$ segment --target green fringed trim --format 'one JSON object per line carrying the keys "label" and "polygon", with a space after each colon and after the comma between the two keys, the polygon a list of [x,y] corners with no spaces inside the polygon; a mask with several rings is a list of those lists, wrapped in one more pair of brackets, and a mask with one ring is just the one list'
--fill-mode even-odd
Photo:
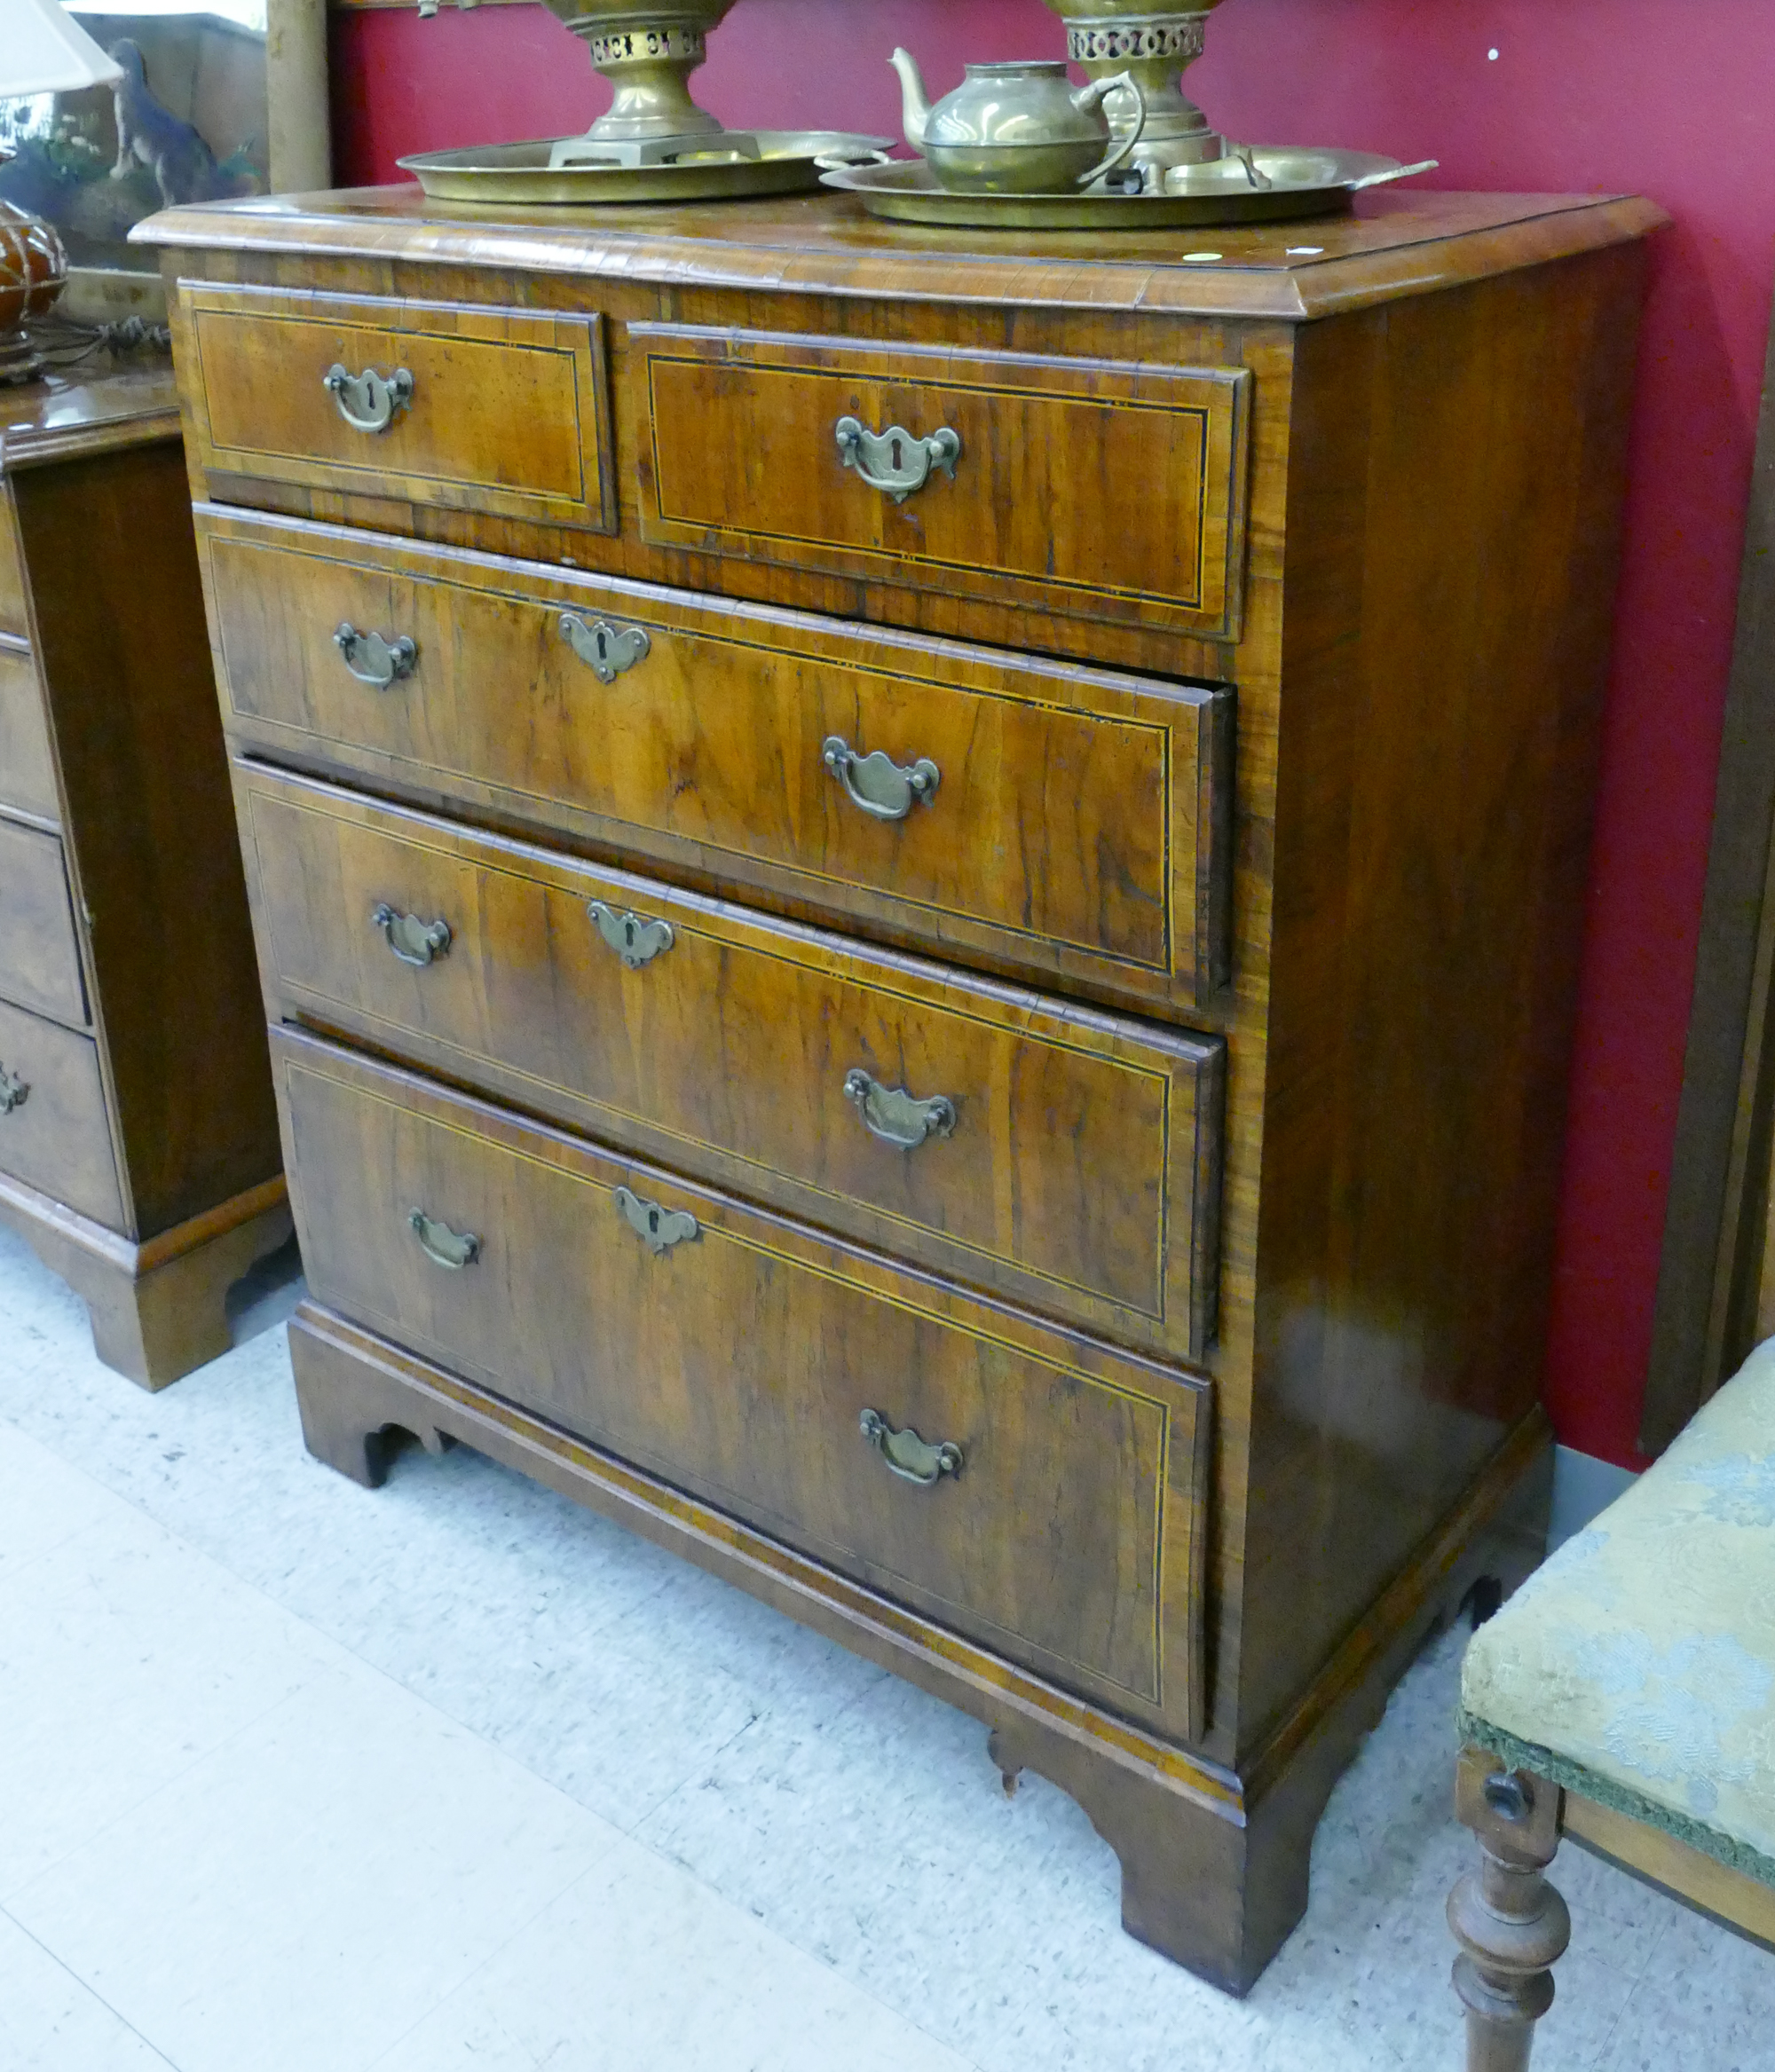
{"label": "green fringed trim", "polygon": [[1678,1840],[1765,1886],[1775,1887],[1775,1861],[1758,1850],[1537,1745],[1524,1740],[1463,1710],[1457,1715],[1457,1729],[1463,1742],[1481,1746],[1497,1756],[1511,1769],[1520,1769],[1540,1776],[1637,1821],[1661,1829]]}

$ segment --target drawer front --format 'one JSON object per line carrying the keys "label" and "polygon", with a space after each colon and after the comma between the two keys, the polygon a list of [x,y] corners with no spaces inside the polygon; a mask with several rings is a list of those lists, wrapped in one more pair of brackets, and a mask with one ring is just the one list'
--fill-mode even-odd
{"label": "drawer front", "polygon": [[[219,676],[234,738],[458,800],[870,922],[914,941],[974,949],[1014,971],[1072,976],[1134,1001],[1192,1001],[1224,981],[1227,965],[1233,706],[1231,695],[757,610],[334,533],[205,514],[201,521]],[[339,628],[381,639],[341,650]]]}
{"label": "drawer front", "polygon": [[23,560],[5,485],[0,482],[0,633],[22,640],[28,638],[28,617]]}
{"label": "drawer front", "polygon": [[111,1228],[122,1230],[124,1220],[95,1043],[91,1040],[0,1002],[0,1170]]}
{"label": "drawer front", "polygon": [[[310,1285],[331,1306],[847,1572],[1065,1681],[1171,1708],[1193,1693],[1207,1386],[822,1239],[794,1225],[285,1030],[273,1036],[293,1197]],[[863,1430],[865,1411],[930,1446],[958,1448],[958,1473],[912,1456],[932,1484],[903,1480]]]}
{"label": "drawer front", "polygon": [[1249,373],[848,342],[667,325],[633,325],[627,337],[641,473],[642,532],[649,540],[878,579],[1091,619],[1236,638],[1242,571]]}
{"label": "drawer front", "polygon": [[1222,1044],[1104,1015],[746,913],[740,909],[248,767],[236,779],[266,973],[281,1005],[866,1241],[1102,1331],[1183,1357],[1197,1356],[1211,1332]]}
{"label": "drawer front", "polygon": [[[555,317],[509,309],[181,284],[181,355],[201,467],[217,476],[262,479],[609,532],[617,527],[601,316]],[[368,372],[383,385],[375,392],[326,385],[335,367],[355,382]]]}
{"label": "drawer front", "polygon": [[0,997],[75,1026],[85,1026],[90,1019],[61,844],[57,836],[0,818]]}
{"label": "drawer front", "polygon": [[52,753],[33,658],[25,650],[0,645],[0,804],[54,822],[59,815]]}

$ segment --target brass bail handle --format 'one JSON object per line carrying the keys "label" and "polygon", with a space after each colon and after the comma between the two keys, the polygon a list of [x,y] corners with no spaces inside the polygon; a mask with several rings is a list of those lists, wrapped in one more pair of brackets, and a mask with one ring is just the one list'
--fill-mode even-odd
{"label": "brass bail handle", "polygon": [[1086,189],[1125,162],[1140,140],[1148,116],[1148,106],[1143,91],[1133,75],[1126,71],[1094,82],[1075,97],[1075,104],[1081,108],[1097,106],[1111,93],[1122,90],[1132,94],[1137,106],[1137,119],[1132,132],[1105,159],[1076,183],[1080,189]]}
{"label": "brass bail handle", "polygon": [[823,742],[822,759],[825,768],[842,785],[850,800],[869,816],[889,822],[905,819],[915,801],[929,807],[941,782],[939,768],[930,758],[921,758],[907,767],[896,766],[883,750],[860,755],[840,737],[832,736]]}
{"label": "brass bail handle", "polygon": [[880,434],[869,429],[854,415],[844,415],[835,421],[834,435],[843,466],[854,469],[865,484],[901,502],[925,487],[934,469],[939,469],[953,481],[962,446],[960,436],[946,425],[926,437],[918,437],[896,425]]}
{"label": "brass bail handle", "polygon": [[407,1221],[427,1257],[437,1265],[450,1271],[461,1271],[474,1264],[481,1253],[482,1239],[475,1233],[456,1233],[447,1224],[431,1218],[417,1207],[409,1211]]}
{"label": "brass bail handle", "polygon": [[386,432],[397,412],[410,404],[414,391],[414,379],[409,369],[398,368],[386,377],[370,367],[353,376],[343,364],[335,363],[322,377],[322,386],[333,394],[340,416],[353,429],[368,434]]}
{"label": "brass bail handle", "polygon": [[375,631],[359,631],[349,620],[342,622],[332,635],[350,674],[360,682],[383,690],[412,674],[417,660],[417,644],[410,636],[401,635],[390,638]]}
{"label": "brass bail handle", "polygon": [[879,1140],[907,1152],[916,1149],[934,1137],[949,1137],[956,1127],[957,1111],[953,1100],[942,1094],[919,1099],[903,1089],[887,1089],[860,1067],[847,1072],[842,1091],[856,1108],[868,1131]]}
{"label": "brass bail handle", "polygon": [[371,911],[371,924],[382,933],[397,960],[419,970],[427,967],[448,951],[454,934],[445,918],[428,924],[414,914],[399,912],[386,902],[381,902]]}
{"label": "brass bail handle", "polygon": [[896,1431],[876,1409],[864,1407],[858,1421],[862,1436],[879,1452],[890,1471],[899,1477],[926,1488],[935,1487],[945,1475],[958,1476],[965,1463],[962,1449],[951,1441],[927,1442],[911,1427]]}

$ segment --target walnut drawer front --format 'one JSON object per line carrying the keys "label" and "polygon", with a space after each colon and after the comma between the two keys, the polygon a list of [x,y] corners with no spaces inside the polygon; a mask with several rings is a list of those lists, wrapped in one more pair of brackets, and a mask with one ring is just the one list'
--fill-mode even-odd
{"label": "walnut drawer front", "polygon": [[1142,365],[651,324],[628,327],[628,359],[641,477],[641,532],[649,540],[878,579],[1091,619],[1149,625],[1230,640],[1239,633],[1250,376],[1246,370]]}
{"label": "walnut drawer front", "polygon": [[1233,695],[660,591],[211,511],[200,514],[219,677],[233,737],[625,848],[1033,974],[1067,974],[1135,1003],[1192,1001],[1225,981],[1228,966]]}
{"label": "walnut drawer front", "polygon": [[28,651],[0,645],[0,804],[53,822],[59,817],[53,756],[33,659]]}
{"label": "walnut drawer front", "polygon": [[4,492],[0,491],[0,633],[22,640],[28,636],[28,618],[24,568],[14,520]]}
{"label": "walnut drawer front", "polygon": [[1223,1044],[1064,1004],[749,913],[744,910],[249,766],[237,770],[237,794],[268,980],[280,1004],[540,1111],[719,1180],[810,1219],[1091,1327],[1187,1359],[1212,1335]]}
{"label": "walnut drawer front", "polygon": [[0,818],[0,997],[75,1026],[85,1026],[90,1020],[61,842],[55,835]]}
{"label": "walnut drawer front", "polygon": [[819,1237],[798,1225],[288,1030],[272,1042],[296,1217],[311,1286],[330,1306],[861,1579],[1070,1684],[1187,1711],[1199,1683],[1201,1478],[1206,1458],[1207,1386]]}
{"label": "walnut drawer front", "polygon": [[95,1043],[32,1013],[0,1003],[0,1170],[109,1227],[122,1229],[124,1218]]}
{"label": "walnut drawer front", "polygon": [[601,316],[559,317],[501,308],[255,288],[225,288],[182,283],[178,317],[199,465],[248,503],[252,478],[609,532],[616,524]]}

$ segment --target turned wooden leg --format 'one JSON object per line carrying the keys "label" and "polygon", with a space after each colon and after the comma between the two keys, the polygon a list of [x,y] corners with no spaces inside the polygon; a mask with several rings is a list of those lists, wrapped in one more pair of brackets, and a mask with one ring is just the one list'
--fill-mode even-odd
{"label": "turned wooden leg", "polygon": [[1490,1753],[1470,1745],[1461,1754],[1456,1792],[1457,1817],[1476,1833],[1483,1855],[1479,1871],[1460,1879],[1448,1901],[1448,1924],[1462,1950],[1454,1966],[1454,1984],[1467,2013],[1467,2072],[1527,2072],[1535,2023],[1553,2003],[1554,1985],[1550,1968],[1570,1942],[1570,1919],[1566,1902],[1541,1874],[1558,1850],[1561,1794],[1557,1785],[1526,1772],[1505,1772]]}

